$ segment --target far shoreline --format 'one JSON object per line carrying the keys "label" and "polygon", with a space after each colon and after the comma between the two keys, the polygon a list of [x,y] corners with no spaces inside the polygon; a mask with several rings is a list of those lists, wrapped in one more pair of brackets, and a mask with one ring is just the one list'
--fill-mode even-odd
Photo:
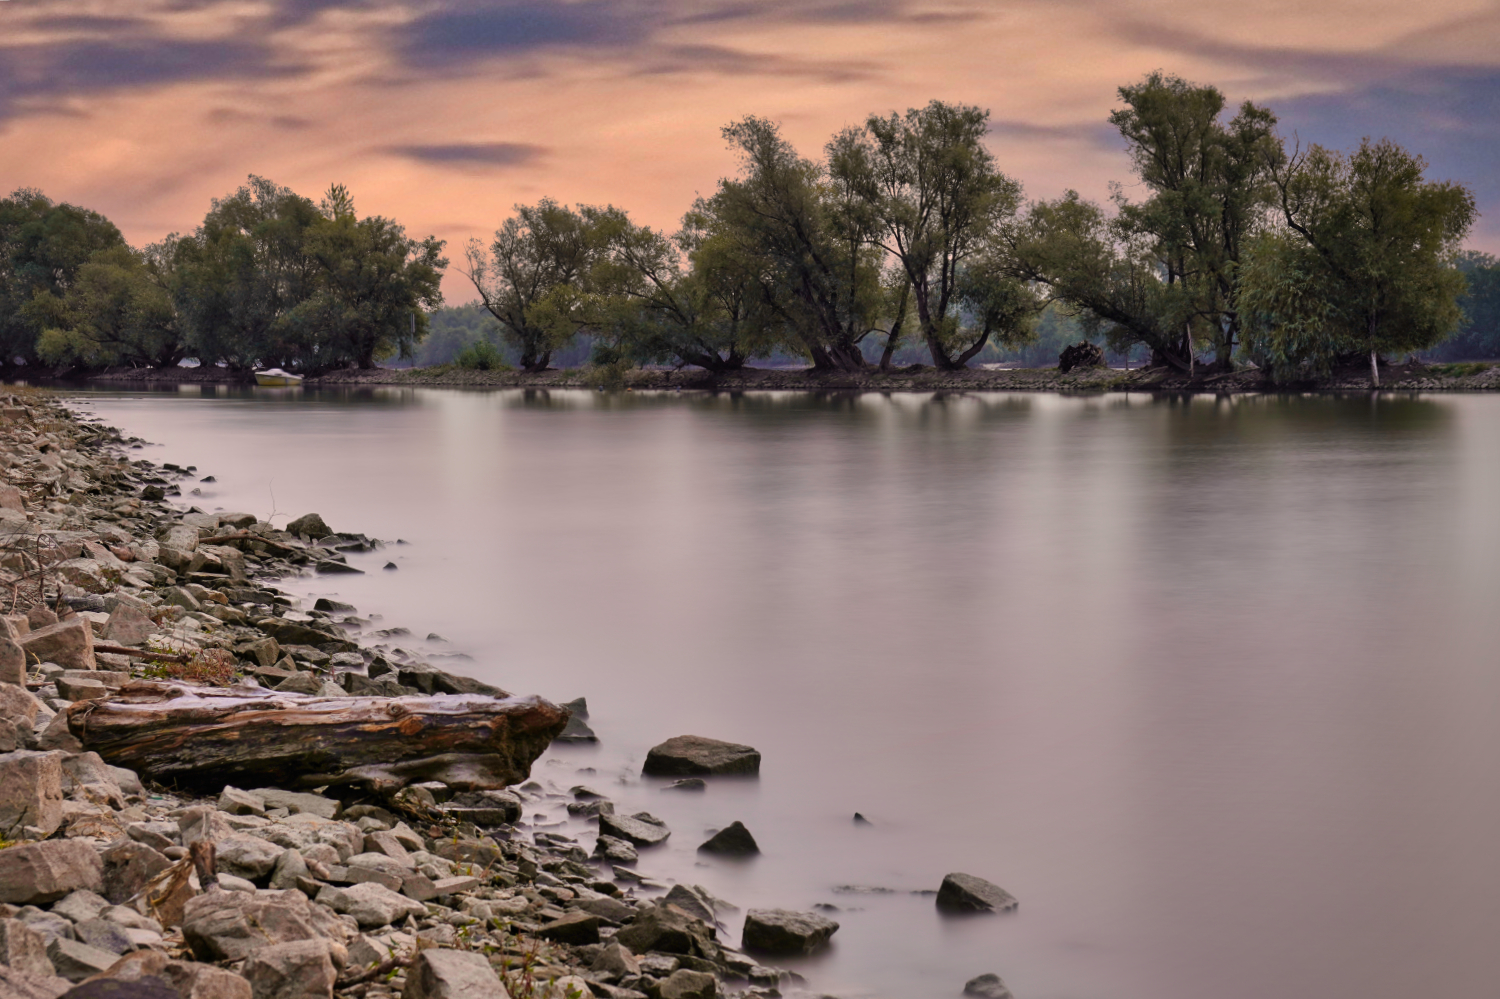
{"label": "far shoreline", "polygon": [[[1410,364],[1384,366],[1380,388],[1372,390],[1367,366],[1355,366],[1315,381],[1274,383],[1256,368],[1193,378],[1179,371],[1157,367],[1132,369],[1090,368],[1064,373],[1055,368],[968,369],[946,372],[921,365],[889,371],[823,372],[807,369],[766,369],[750,367],[720,374],[699,369],[661,370],[631,369],[611,385],[605,385],[597,368],[552,369],[534,374],[516,370],[470,370],[448,365],[425,368],[342,369],[305,379],[305,388],[395,387],[622,390],[717,392],[772,391],[817,393],[832,392],[955,392],[1140,393],[1193,395],[1272,394],[1340,394],[1382,392],[1500,392],[1500,364]],[[93,385],[255,384],[252,373],[197,367],[168,369],[116,369],[75,379]]]}

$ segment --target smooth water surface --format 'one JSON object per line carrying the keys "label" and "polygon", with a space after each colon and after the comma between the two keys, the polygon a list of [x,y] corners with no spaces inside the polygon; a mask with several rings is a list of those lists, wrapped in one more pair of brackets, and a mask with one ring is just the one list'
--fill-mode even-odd
{"label": "smooth water surface", "polygon": [[[828,955],[797,964],[816,994],[949,998],[980,972],[998,972],[1020,999],[1492,998],[1500,988],[1500,547],[1500,397],[1141,399],[1022,395],[805,397],[375,390],[351,395],[194,389],[164,394],[91,393],[86,403],[106,421],[160,445],[133,453],[215,474],[198,505],[287,518],[317,510],[336,528],[410,542],[351,559],[369,574],[294,581],[302,595],[336,594],[416,637],[392,640],[428,655],[455,648],[475,657],[451,665],[514,691],[588,698],[600,746],[555,748],[533,772],[562,790],[581,781],[669,821],[675,835],[638,864],[651,877],[702,884],[741,907],[836,905],[841,928]],[[751,743],[764,753],[762,776],[687,796],[637,776],[647,748],[681,732]],[[995,880],[1022,900],[1014,915],[943,919],[929,894],[949,870]],[[765,851],[747,864],[700,861],[694,851],[706,832],[739,818]]]}

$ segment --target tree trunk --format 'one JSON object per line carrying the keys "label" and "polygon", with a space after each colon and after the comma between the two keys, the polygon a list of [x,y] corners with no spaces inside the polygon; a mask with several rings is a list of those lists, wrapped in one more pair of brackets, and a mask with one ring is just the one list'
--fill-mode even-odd
{"label": "tree trunk", "polygon": [[355,785],[386,794],[414,781],[437,779],[469,785],[470,789],[502,787],[525,780],[533,763],[565,726],[570,712],[539,698],[466,695],[435,697],[315,697],[246,687],[214,688],[135,680],[110,699],[76,702],[67,709],[67,726],[87,750],[159,783],[211,790],[230,784],[241,786],[307,787]]}
{"label": "tree trunk", "polygon": [[933,333],[927,331],[925,338],[934,367],[946,371],[954,370],[956,366],[953,361],[947,354],[940,342]]}
{"label": "tree trunk", "polygon": [[991,333],[987,327],[980,338],[960,355],[955,363],[955,369],[965,369],[970,360],[981,352],[988,341]]}
{"label": "tree trunk", "polygon": [[1378,367],[1378,358],[1376,350],[1372,347],[1369,354],[1372,387],[1378,389],[1380,386]]}

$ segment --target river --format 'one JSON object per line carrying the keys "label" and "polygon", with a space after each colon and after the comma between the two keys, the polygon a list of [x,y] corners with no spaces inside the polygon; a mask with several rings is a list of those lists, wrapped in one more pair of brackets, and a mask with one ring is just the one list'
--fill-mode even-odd
{"label": "river", "polygon": [[[588,782],[628,811],[651,810],[675,830],[665,847],[642,851],[643,874],[702,885],[741,907],[834,905],[841,926],[828,953],[794,964],[815,994],[916,999],[957,996],[970,976],[998,972],[1019,999],[1491,998],[1500,982],[1500,396],[1192,399],[1010,395],[721,396],[376,389],[350,393],[194,388],[162,393],[82,392],[86,409],[153,444],[133,454],[199,467],[198,507],[293,517],[316,510],[335,528],[408,543],[349,558],[368,574],[289,581],[298,595],[334,595],[415,635],[391,641],[432,656],[461,651],[473,659],[433,660],[514,691],[588,700],[599,745],[553,748],[533,773],[557,788]],[[684,732],[754,744],[765,756],[759,780],[713,782],[705,794],[670,793],[638,773],[649,746]],[[986,877],[1021,899],[1015,914],[958,919],[939,916],[930,893],[950,870]],[[740,819],[764,851],[746,864],[702,860],[693,850],[709,830]]]}

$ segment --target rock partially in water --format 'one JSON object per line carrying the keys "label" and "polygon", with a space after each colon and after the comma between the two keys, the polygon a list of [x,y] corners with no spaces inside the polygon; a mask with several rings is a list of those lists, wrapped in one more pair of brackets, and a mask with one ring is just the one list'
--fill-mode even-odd
{"label": "rock partially in water", "polygon": [[760,853],[758,845],[750,832],[740,821],[736,820],[699,846],[697,851],[729,856],[746,856]]}
{"label": "rock partially in water", "polygon": [[976,912],[1009,911],[1018,907],[1018,900],[1003,889],[981,878],[963,873],[951,873],[944,878],[937,895],[936,904],[941,909],[957,912]]}
{"label": "rock partially in water", "polygon": [[969,980],[964,986],[963,994],[967,996],[974,996],[980,999],[1013,999],[1013,995],[996,973],[986,973]]}
{"label": "rock partially in water", "polygon": [[669,739],[648,751],[642,774],[656,776],[720,775],[728,774],[757,775],[762,757],[753,747],[692,735],[684,735]]}
{"label": "rock partially in water", "polygon": [[638,854],[633,845],[627,840],[608,835],[601,834],[596,841],[594,856],[604,859],[613,863],[635,863],[638,859]]}
{"label": "rock partially in water", "polygon": [[586,722],[589,716],[586,698],[581,697],[559,705],[571,712],[567,725],[562,732],[554,741],[561,742],[598,742],[597,736]]}
{"label": "rock partially in water", "polygon": [[670,831],[663,820],[643,811],[630,816],[601,813],[599,817],[599,826],[601,834],[627,840],[637,846],[653,846],[666,840],[670,835]]}
{"label": "rock partially in water", "polygon": [[309,513],[288,523],[286,530],[294,535],[316,539],[326,537],[334,533],[317,513]]}
{"label": "rock partially in water", "polygon": [[747,914],[742,937],[744,948],[748,951],[781,954],[810,954],[824,946],[839,928],[839,923],[816,914],[778,909],[751,909]]}

